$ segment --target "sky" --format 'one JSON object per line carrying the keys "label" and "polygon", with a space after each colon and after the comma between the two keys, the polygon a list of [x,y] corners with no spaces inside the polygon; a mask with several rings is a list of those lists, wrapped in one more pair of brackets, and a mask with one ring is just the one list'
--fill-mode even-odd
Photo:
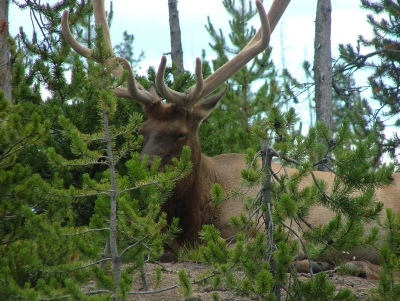
{"label": "sky", "polygon": [[[137,70],[138,74],[144,74],[149,66],[158,67],[162,54],[170,51],[168,0],[150,0],[146,1],[132,0],[113,0],[114,16],[111,28],[111,39],[114,46],[121,42],[125,30],[130,34],[134,34],[134,56],[138,57],[142,50],[145,56]],[[272,34],[270,44],[273,49],[272,58],[278,70],[286,69],[301,82],[305,81],[302,66],[304,60],[313,61],[313,48],[317,0],[291,0],[283,16]],[[209,45],[212,40],[205,27],[209,16],[214,28],[222,30],[226,37],[230,32],[229,23],[230,17],[224,7],[221,0],[204,0],[200,1],[186,0],[179,0],[178,5],[184,60],[184,69],[194,72],[195,57],[201,57],[204,48],[206,52],[206,59],[211,60],[216,58]],[[372,32],[371,28],[366,21],[366,16],[368,12],[360,8],[360,0],[332,0],[332,51],[333,57],[338,57],[337,45],[350,43],[356,45],[357,38],[361,34],[366,37],[370,37]],[[14,37],[18,32],[18,28],[22,26],[28,35],[33,31],[28,10],[22,11],[11,2],[10,7],[10,32]],[[367,80],[367,73],[357,75],[356,80],[359,85],[364,85]],[[257,15],[249,24],[258,29],[260,25],[260,21]],[[273,0],[264,0],[264,6],[267,12]],[[106,9],[110,8],[110,0],[105,0]],[[47,1],[51,4],[57,1]],[[365,48],[364,53],[369,52]]]}
{"label": "sky", "polygon": [[[168,11],[168,0],[113,0],[114,16],[111,32],[113,46],[121,42],[125,29],[130,34],[134,34],[134,48],[136,58],[143,49],[145,56],[137,73],[145,74],[149,66],[158,67],[162,54],[170,51]],[[304,78],[302,64],[304,60],[313,61],[313,48],[317,0],[292,0],[271,37],[270,45],[273,49],[272,58],[278,70],[282,70],[283,66],[301,82]],[[226,37],[230,33],[229,22],[230,17],[223,6],[222,0],[203,0],[199,1],[187,0],[179,0],[178,7],[181,30],[185,69],[193,72],[195,57],[201,57],[202,49],[206,49],[206,59],[210,60],[216,58],[208,44],[212,40],[205,28],[208,15],[215,29],[221,29]],[[338,57],[338,44],[349,44],[355,45],[360,34],[367,38],[372,36],[371,26],[367,24],[366,17],[369,12],[360,8],[360,0],[332,0],[332,54],[334,58]],[[19,26],[23,26],[28,35],[32,32],[29,11],[22,12],[11,2],[10,7],[10,34],[17,35]],[[364,85],[367,80],[368,73],[358,73],[356,77],[357,84]],[[295,107],[297,111],[308,111],[308,101]],[[260,25],[259,17],[255,17],[250,24],[258,29]],[[264,0],[264,7],[268,10],[273,0]],[[109,8],[110,0],[105,0],[105,8]],[[368,53],[369,49],[362,49],[361,53]]]}
{"label": "sky", "polygon": [[[114,1],[114,18],[112,29],[117,34],[113,36],[114,41],[121,40],[124,29],[135,35],[135,53],[139,54],[140,50],[144,50],[146,58],[142,63],[146,70],[149,65],[158,66],[162,54],[170,50],[168,14],[168,0],[152,0],[149,5],[132,5],[131,9],[127,8],[126,1]],[[301,65],[304,59],[312,61],[316,6],[318,0],[292,0],[272,36],[270,44],[273,48],[272,57],[278,69],[282,69],[283,56],[285,66],[294,74],[302,74]],[[217,29],[221,28],[226,37],[230,31],[228,22],[230,17],[222,5],[222,1],[210,0],[195,1],[191,0],[182,0],[178,2],[184,58],[184,67],[188,70],[194,70],[194,57],[201,57],[202,50],[206,49],[207,59],[213,59],[214,55],[208,45],[211,39],[205,28],[208,15],[213,25]],[[332,0],[332,35],[333,55],[337,56],[337,44],[342,43],[355,43],[359,34],[368,35],[371,31],[366,21],[366,12],[359,7],[360,0]],[[261,25],[257,16],[251,24],[257,29]],[[264,6],[268,12],[272,0],[264,0]],[[140,3],[135,0],[134,3]]]}
{"label": "sky", "polygon": [[[158,66],[162,54],[170,51],[168,12],[168,0],[152,0],[148,1],[130,0],[114,0],[114,20],[111,28],[112,42],[114,46],[122,41],[122,33],[126,30],[135,36],[134,49],[136,57],[143,50],[146,58],[142,61],[141,68],[143,73],[150,66]],[[281,70],[283,65],[295,76],[302,76],[301,64],[305,59],[312,61],[313,55],[314,23],[317,0],[292,0],[286,11],[272,35],[270,44],[273,48],[272,57],[278,69]],[[205,28],[208,15],[216,29],[222,29],[226,37],[230,31],[228,22],[230,17],[222,5],[222,1],[214,0],[195,1],[191,0],[179,0],[178,6],[181,30],[185,69],[193,71],[195,58],[200,57],[204,48],[209,60],[215,57],[208,45],[211,39]],[[372,32],[366,21],[366,12],[359,8],[359,0],[332,0],[332,54],[337,57],[337,44],[342,43],[355,43],[359,34],[367,36]],[[28,11],[21,12],[15,5],[10,3],[10,31],[12,35],[18,34],[18,27],[23,26],[28,34],[31,32],[31,23]],[[250,24],[259,29],[260,22],[257,16]],[[264,7],[268,10],[273,0],[264,0]],[[110,0],[105,0],[105,7],[109,8]],[[56,1],[48,1],[52,4]]]}

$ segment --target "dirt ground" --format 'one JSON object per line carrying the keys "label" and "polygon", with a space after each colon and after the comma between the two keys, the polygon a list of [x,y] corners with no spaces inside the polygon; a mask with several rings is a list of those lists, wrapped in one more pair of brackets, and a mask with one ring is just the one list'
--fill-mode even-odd
{"label": "dirt ground", "polygon": [[[129,300],[168,301],[180,301],[185,299],[179,291],[177,285],[179,281],[178,276],[178,271],[183,268],[192,280],[197,276],[206,271],[207,267],[199,263],[189,262],[173,263],[146,264],[146,272],[149,284],[148,294],[144,292],[142,282],[139,274],[136,280],[132,291],[136,291],[140,294],[131,295]],[[372,288],[376,288],[378,284],[378,280],[369,280],[347,275],[342,275],[336,272],[330,271],[328,274],[331,281],[335,286],[337,291],[347,288],[351,290],[357,300],[367,301],[371,300],[369,292]],[[194,301],[209,301],[213,300],[211,294],[210,286],[193,285],[193,293],[191,298],[186,300]],[[231,293],[231,291],[222,289],[217,291],[221,300],[243,301],[252,300],[251,298],[240,297]],[[163,276],[160,284],[155,287],[155,269],[158,264],[161,267]],[[306,280],[310,278],[310,274],[301,274],[301,279]]]}

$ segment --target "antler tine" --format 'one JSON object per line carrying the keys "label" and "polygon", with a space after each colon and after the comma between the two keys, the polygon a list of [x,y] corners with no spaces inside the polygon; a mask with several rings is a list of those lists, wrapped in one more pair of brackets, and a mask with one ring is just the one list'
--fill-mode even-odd
{"label": "antler tine", "polygon": [[161,60],[156,76],[156,86],[158,91],[167,101],[175,104],[179,106],[184,107],[186,102],[186,98],[187,98],[185,94],[175,91],[171,89],[165,84],[164,79],[165,72],[167,59],[166,56],[162,56]]}
{"label": "antler tine", "polygon": [[186,109],[191,110],[195,103],[215,90],[256,56],[268,47],[270,39],[270,34],[277,24],[291,0],[274,0],[267,15],[261,2],[256,0],[256,4],[259,14],[261,22],[261,26],[255,35],[247,45],[243,48],[241,52],[217,70],[205,80],[202,80],[201,61],[198,57],[196,60],[196,84],[182,93],[174,91],[167,87],[163,79],[165,71],[166,59],[165,57],[162,58],[157,75],[156,85],[161,95],[168,101],[176,104]]}
{"label": "antler tine", "polygon": [[[272,4],[268,13],[268,18],[270,26],[270,32],[272,33],[280,19],[287,7],[290,2],[290,0],[275,0]],[[262,27],[260,27],[257,32],[248,44],[242,49],[244,50],[251,46],[259,40],[261,36],[262,32]]]}
{"label": "antler tine", "polygon": [[103,32],[103,36],[105,40],[108,51],[109,49],[114,54],[111,41],[110,32],[106,15],[104,4],[104,0],[93,0],[93,11],[96,25],[101,25],[102,27]]}
{"label": "antler tine", "polygon": [[159,92],[168,102],[173,103],[185,109],[190,111],[193,107],[196,101],[200,99],[199,96],[203,89],[203,84],[202,69],[201,60],[198,58],[196,58],[196,67],[195,72],[196,84],[187,90],[183,93],[175,91],[169,88],[165,83],[164,78],[167,59],[165,56],[163,56],[160,63],[156,78],[156,86]]}
{"label": "antler tine", "polygon": [[117,58],[121,63],[124,69],[128,71],[128,80],[127,78],[128,89],[129,95],[136,100],[144,107],[151,105],[156,99],[151,93],[144,93],[138,89],[133,71],[129,63],[125,58],[121,57],[117,57]]}
{"label": "antler tine", "polygon": [[70,30],[68,22],[69,17],[69,13],[68,11],[64,11],[62,15],[61,26],[62,24],[62,32],[64,37],[67,42],[76,52],[82,56],[87,57],[91,55],[93,51],[90,49],[85,47],[77,42],[75,38],[73,36]]}
{"label": "antler tine", "polygon": [[[206,79],[204,84],[204,88],[200,97],[204,97],[216,89],[224,83],[228,79],[238,71],[244,66],[252,59],[260,53],[267,48],[270,40],[270,33],[271,35],[269,20],[264,8],[261,2],[257,0],[256,4],[261,22],[260,33],[260,37],[257,39],[253,38],[246,47],[233,58],[222,66]],[[273,2],[278,2],[278,6],[281,0],[276,0]]]}
{"label": "antler tine", "polygon": [[[133,72],[128,62],[120,59],[122,58],[116,58],[121,62],[123,66],[115,66],[114,61],[115,57],[112,46],[109,28],[104,7],[104,0],[93,0],[93,7],[96,25],[102,25],[103,33],[107,48],[111,51],[114,57],[109,59],[106,63],[110,68],[112,73],[115,77],[120,78],[123,74],[124,69],[128,70],[129,74],[128,79],[128,86],[134,86],[134,88],[130,87],[129,92],[127,88],[119,88],[115,89],[116,96],[133,99],[144,106],[151,104],[150,99],[155,102],[155,97],[150,93],[144,89],[142,85],[135,80]],[[68,11],[64,11],[62,17],[62,32],[68,44],[79,54],[89,59],[94,51],[85,47],[75,40],[69,28],[68,19],[69,14]],[[135,95],[131,95],[130,90],[135,91]]]}

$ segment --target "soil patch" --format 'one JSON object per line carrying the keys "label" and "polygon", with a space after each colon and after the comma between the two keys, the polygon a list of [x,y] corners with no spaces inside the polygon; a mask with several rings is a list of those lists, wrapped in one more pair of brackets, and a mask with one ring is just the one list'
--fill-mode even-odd
{"label": "soil patch", "polygon": [[[131,295],[129,300],[168,301],[182,301],[186,300],[195,301],[212,301],[212,292],[217,292],[221,300],[244,301],[253,300],[248,297],[241,297],[234,294],[229,290],[219,289],[221,290],[211,290],[210,286],[193,285],[193,293],[191,299],[185,299],[177,286],[179,282],[178,271],[183,268],[190,278],[192,280],[198,277],[209,268],[201,263],[187,261],[178,263],[156,263],[146,264],[146,271],[149,287],[148,293],[143,291],[143,286],[140,274],[135,278],[135,283],[132,289],[140,294]],[[335,285],[337,291],[347,288],[352,291],[357,300],[367,301],[371,300],[370,295],[370,290],[378,287],[378,280],[369,280],[347,275],[341,275],[334,271],[328,271],[330,281]],[[156,287],[156,266],[160,266],[162,270],[162,278],[160,283]],[[306,280],[310,278],[310,274],[300,274],[300,280]]]}

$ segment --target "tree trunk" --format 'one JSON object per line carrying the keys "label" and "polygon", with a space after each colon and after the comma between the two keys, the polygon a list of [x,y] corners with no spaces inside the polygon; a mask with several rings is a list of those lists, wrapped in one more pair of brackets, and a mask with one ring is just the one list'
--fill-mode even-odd
{"label": "tree trunk", "polygon": [[11,87],[12,89],[11,80],[11,64],[9,52],[9,46],[6,39],[8,35],[8,18],[9,4],[9,0],[0,0],[0,89],[4,91],[4,95],[7,100],[11,103],[12,92]]}
{"label": "tree trunk", "polygon": [[169,14],[170,33],[171,41],[171,55],[172,61],[177,67],[177,73],[181,75],[184,71],[183,64],[183,54],[181,40],[181,33],[179,21],[179,13],[177,7],[177,0],[168,0]]}
{"label": "tree trunk", "polygon": [[[331,0],[318,0],[316,16],[315,35],[314,47],[315,51],[314,58],[314,68],[315,90],[316,112],[316,121],[323,121],[331,130],[332,124],[332,67],[331,44],[331,10],[332,12]],[[319,169],[325,169],[320,166]]]}
{"label": "tree trunk", "polygon": [[332,112],[332,68],[331,45],[331,0],[318,0],[316,18],[315,38],[314,47],[315,51],[314,60],[314,68],[316,107],[316,119],[323,121],[331,128]]}

